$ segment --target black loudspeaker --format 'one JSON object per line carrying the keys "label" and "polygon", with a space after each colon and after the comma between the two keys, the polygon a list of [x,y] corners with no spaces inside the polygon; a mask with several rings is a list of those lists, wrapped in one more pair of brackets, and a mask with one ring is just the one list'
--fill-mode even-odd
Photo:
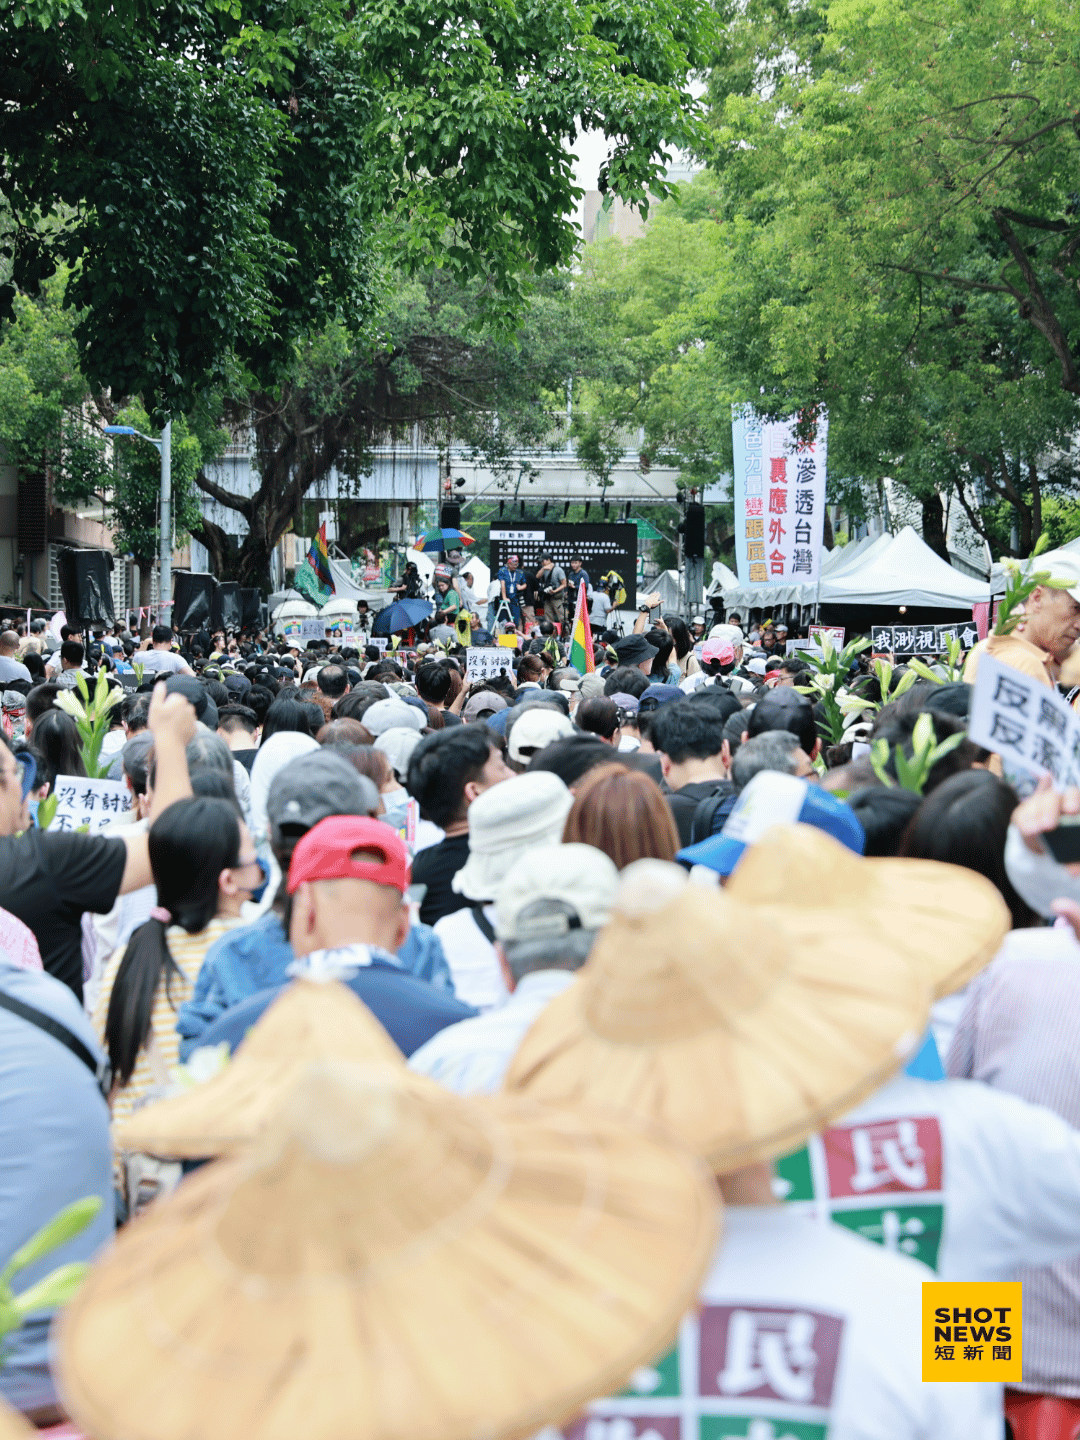
{"label": "black loudspeaker", "polygon": [[181,633],[189,634],[209,626],[211,622],[214,595],[218,583],[212,575],[205,573],[177,571],[174,575],[174,590],[172,616],[174,629]]}
{"label": "black loudspeaker", "polygon": [[56,555],[57,571],[68,623],[82,626],[90,624],[112,625],[115,620],[110,577],[113,566],[113,556],[106,551],[59,548]]}
{"label": "black loudspeaker", "polygon": [[686,559],[703,559],[705,554],[705,513],[704,506],[698,503],[689,503],[686,510],[684,538],[684,553]]}
{"label": "black loudspeaker", "polygon": [[235,631],[241,628],[243,614],[243,604],[241,588],[237,582],[219,582],[216,588],[212,610],[213,630],[221,629]]}
{"label": "black loudspeaker", "polygon": [[443,504],[441,508],[440,523],[442,528],[461,529],[461,507],[457,504]]}
{"label": "black loudspeaker", "polygon": [[241,591],[242,603],[242,628],[251,629],[259,628],[261,607],[261,597],[259,589],[243,587]]}

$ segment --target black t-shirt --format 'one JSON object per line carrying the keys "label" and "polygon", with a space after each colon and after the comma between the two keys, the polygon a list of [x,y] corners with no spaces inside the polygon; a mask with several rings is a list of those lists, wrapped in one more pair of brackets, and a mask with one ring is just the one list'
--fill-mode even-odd
{"label": "black t-shirt", "polygon": [[233,760],[237,761],[243,765],[250,774],[255,759],[258,753],[258,748],[241,750],[235,750],[231,752]]}
{"label": "black t-shirt", "polygon": [[33,830],[20,836],[0,837],[0,904],[24,922],[36,935],[45,971],[69,986],[81,1002],[83,993],[81,920],[84,912],[108,913],[117,898],[127,857],[124,840],[84,834]]}
{"label": "black t-shirt", "polygon": [[427,891],[420,906],[419,917],[422,924],[433,925],[444,916],[470,906],[470,899],[452,890],[451,881],[467,861],[469,852],[469,838],[466,832],[420,851],[413,861],[411,875],[412,883],[427,885]]}

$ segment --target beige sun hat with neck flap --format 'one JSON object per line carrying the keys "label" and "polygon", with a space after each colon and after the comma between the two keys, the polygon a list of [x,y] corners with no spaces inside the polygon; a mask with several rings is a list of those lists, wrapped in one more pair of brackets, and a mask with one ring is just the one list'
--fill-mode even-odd
{"label": "beige sun hat with neck flap", "polygon": [[[923,969],[911,956],[912,932],[901,941],[894,932],[906,925],[930,944],[936,939],[925,916],[909,921],[902,872],[891,888],[892,929],[858,907],[801,906],[797,897],[781,906],[748,904],[728,892],[695,884],[676,866],[645,859],[625,868],[615,910],[574,985],[551,1002],[528,1031],[506,1075],[505,1088],[546,1102],[608,1108],[661,1124],[723,1174],[784,1153],[878,1088],[908,1059],[925,1030],[932,994]],[[1006,929],[999,906],[984,895],[980,912],[971,916],[968,938],[972,951],[998,942]],[[766,837],[756,848],[768,861],[769,889],[792,895],[780,848]]]}
{"label": "beige sun hat with neck flap", "polygon": [[989,879],[967,868],[930,860],[860,857],[822,831],[807,825],[776,826],[764,834],[769,846],[749,845],[728,881],[725,894],[752,904],[756,896],[773,893],[775,866],[784,874],[784,893],[797,898],[798,907],[820,906],[830,912],[838,925],[846,924],[845,909],[861,924],[875,924],[922,969],[935,1000],[961,989],[992,960],[1013,920],[1003,898]]}
{"label": "beige sun hat with neck flap", "polygon": [[711,1179],[697,1160],[661,1135],[614,1118],[561,1111],[520,1097],[460,1098],[397,1067],[336,1061],[307,1066],[253,1146],[202,1169],[120,1234],[62,1316],[57,1331],[59,1384],[69,1413],[96,1440],[367,1440],[509,1440],[573,1415],[592,1397],[615,1390],[670,1342],[714,1252],[720,1209]]}
{"label": "beige sun hat with neck flap", "polygon": [[252,1139],[279,1109],[283,1099],[307,1065],[315,1061],[338,1059],[403,1066],[404,1057],[377,1019],[349,987],[337,980],[295,979],[261,1016],[231,1060],[212,1078],[184,1092],[147,1105],[115,1129],[117,1148],[172,1159],[196,1159],[229,1154]]}

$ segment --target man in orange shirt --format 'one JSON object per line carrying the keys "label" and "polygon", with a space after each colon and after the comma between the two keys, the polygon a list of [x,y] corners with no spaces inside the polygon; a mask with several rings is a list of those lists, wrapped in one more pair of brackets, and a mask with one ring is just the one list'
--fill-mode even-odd
{"label": "man in orange shirt", "polygon": [[1060,668],[1080,637],[1080,560],[1061,554],[1044,566],[1037,558],[1032,564],[1038,569],[1045,569],[1053,580],[1070,580],[1070,587],[1062,590],[1039,585],[1032,593],[1024,606],[1023,619],[1014,632],[1008,635],[992,635],[975,646],[968,658],[963,674],[964,681],[974,683],[980,657],[984,653],[1052,688],[1057,684]]}

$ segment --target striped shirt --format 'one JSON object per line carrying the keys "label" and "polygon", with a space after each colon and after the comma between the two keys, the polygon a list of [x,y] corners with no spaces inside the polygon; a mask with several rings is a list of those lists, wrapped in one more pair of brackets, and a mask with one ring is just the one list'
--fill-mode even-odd
{"label": "striped shirt", "polygon": [[[151,1017],[151,1028],[156,1056],[152,1058],[145,1044],[140,1052],[134,1072],[125,1086],[114,1091],[111,1104],[113,1124],[128,1118],[161,1088],[161,1078],[179,1063],[179,1036],[175,1027],[180,1006],[191,996],[204,956],[211,945],[228,931],[243,922],[237,918],[215,918],[203,931],[190,935],[180,926],[170,926],[166,932],[168,947],[181,975],[173,975],[167,993],[164,974],[159,982]],[[114,984],[125,949],[115,951],[107,963],[93,1017],[95,1029],[105,1049],[105,1025]]]}
{"label": "striped shirt", "polygon": [[[950,1076],[971,1077],[1054,1110],[1076,1128],[1080,1128],[1080,949],[1070,929],[1022,929],[1011,932],[994,962],[969,985],[967,1005],[957,1025],[945,1066]],[[1080,1255],[1051,1265],[1017,1270],[1015,1278],[1024,1284],[1023,1382],[1017,1389],[1080,1399]]]}

